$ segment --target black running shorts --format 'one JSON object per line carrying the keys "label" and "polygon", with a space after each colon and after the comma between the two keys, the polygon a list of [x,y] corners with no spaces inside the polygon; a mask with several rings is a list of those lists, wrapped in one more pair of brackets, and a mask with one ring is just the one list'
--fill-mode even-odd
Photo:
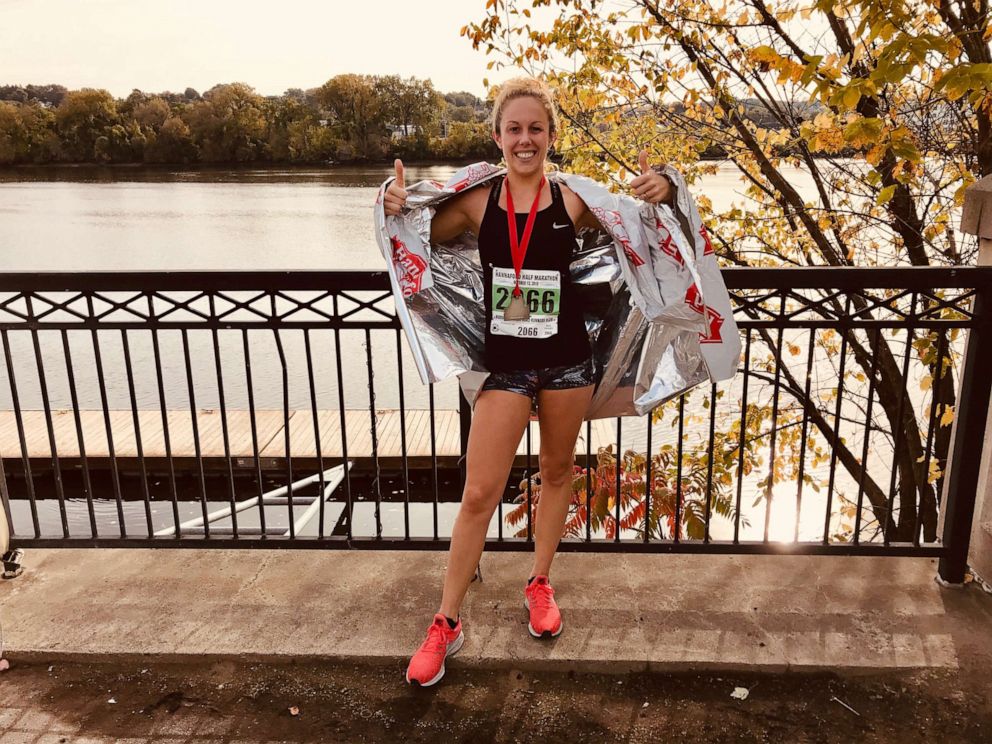
{"label": "black running shorts", "polygon": [[490,373],[481,390],[503,390],[524,395],[535,401],[539,390],[563,390],[583,387],[594,384],[595,380],[593,361],[589,358],[575,365],[553,367],[544,369],[520,370]]}

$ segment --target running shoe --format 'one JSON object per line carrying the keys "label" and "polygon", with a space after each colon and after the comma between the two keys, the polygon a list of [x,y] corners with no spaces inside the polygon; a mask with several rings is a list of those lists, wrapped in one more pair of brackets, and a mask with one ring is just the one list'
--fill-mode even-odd
{"label": "running shoe", "polygon": [[525,606],[529,611],[529,620],[528,629],[531,635],[536,638],[549,638],[558,636],[561,632],[563,627],[559,609],[554,598],[554,590],[550,584],[547,576],[536,576],[525,588]]}
{"label": "running shoe", "polygon": [[406,674],[406,680],[410,684],[426,687],[436,684],[445,675],[445,658],[454,654],[462,647],[464,639],[461,618],[455,628],[451,629],[444,615],[437,613],[427,631],[427,638],[411,659]]}

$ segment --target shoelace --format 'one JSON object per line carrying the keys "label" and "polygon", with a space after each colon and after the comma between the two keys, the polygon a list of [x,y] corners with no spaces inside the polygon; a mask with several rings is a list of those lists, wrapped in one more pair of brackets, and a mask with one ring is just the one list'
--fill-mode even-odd
{"label": "shoelace", "polygon": [[551,607],[554,591],[552,587],[546,584],[532,584],[530,588],[530,604],[538,609],[545,610]]}
{"label": "shoelace", "polygon": [[436,654],[445,654],[447,651],[447,645],[446,634],[443,628],[438,624],[432,624],[428,629],[428,634],[421,648],[422,650],[429,651]]}

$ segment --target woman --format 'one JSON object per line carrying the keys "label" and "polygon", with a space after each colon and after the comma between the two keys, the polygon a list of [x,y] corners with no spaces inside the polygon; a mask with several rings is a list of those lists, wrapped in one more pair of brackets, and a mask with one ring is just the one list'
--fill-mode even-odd
{"label": "woman", "polygon": [[[594,388],[591,352],[582,312],[569,277],[569,266],[576,243],[576,227],[601,228],[581,198],[567,187],[544,178],[546,158],[557,134],[557,118],[549,89],[542,81],[521,77],[504,83],[492,105],[492,136],[503,152],[508,174],[489,188],[473,188],[440,204],[431,224],[431,242],[444,242],[468,230],[477,236],[483,269],[486,319],[485,364],[491,373],[476,400],[468,443],[466,483],[452,535],[441,603],[420,649],[412,657],[405,677],[409,683],[428,687],[443,678],[445,658],[459,650],[464,640],[459,610],[483,551],[488,526],[506,485],[516,450],[536,402],[541,434],[539,460],[542,488],[534,527],[535,557],[524,592],[529,615],[529,633],[536,638],[556,637],[564,627],[548,575],[568,516],[575,443]],[[646,152],[640,153],[641,174],[630,183],[635,194],[653,204],[669,200],[672,190],[667,178],[648,169]],[[398,215],[406,203],[402,162],[395,161],[396,178],[384,194],[385,215]]]}

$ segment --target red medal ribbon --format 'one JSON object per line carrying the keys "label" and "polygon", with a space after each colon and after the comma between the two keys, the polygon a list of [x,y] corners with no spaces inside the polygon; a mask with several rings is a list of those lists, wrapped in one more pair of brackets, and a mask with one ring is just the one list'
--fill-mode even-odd
{"label": "red medal ribbon", "polygon": [[522,294],[519,286],[519,282],[523,263],[527,250],[533,227],[536,219],[537,209],[545,181],[545,176],[542,177],[537,194],[530,208],[523,235],[522,240],[518,242],[516,214],[507,177],[504,181],[507,204],[507,215],[511,252],[516,280],[513,296],[518,298]]}

